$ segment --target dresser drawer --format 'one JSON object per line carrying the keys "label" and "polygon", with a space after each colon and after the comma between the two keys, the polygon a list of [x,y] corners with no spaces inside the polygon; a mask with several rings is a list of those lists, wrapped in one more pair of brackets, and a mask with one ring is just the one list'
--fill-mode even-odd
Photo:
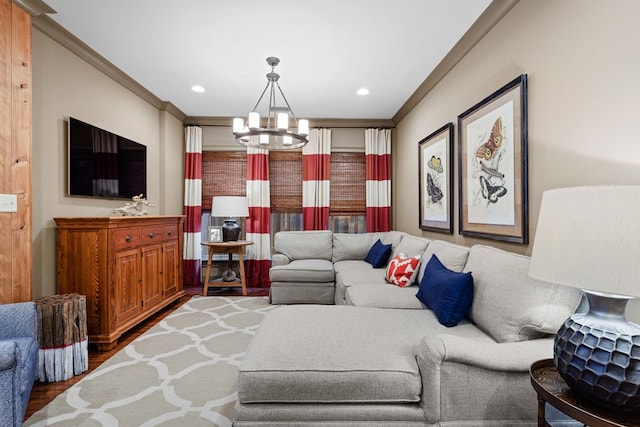
{"label": "dresser drawer", "polygon": [[139,230],[141,230],[141,244],[145,245],[163,242],[163,226],[154,226],[152,227],[143,227]]}
{"label": "dresser drawer", "polygon": [[117,230],[113,231],[113,243],[116,250],[136,247],[140,245],[140,228],[134,228],[132,229],[127,229]]}
{"label": "dresser drawer", "polygon": [[178,227],[179,226],[176,225],[172,226],[167,226],[163,227],[163,240],[165,241],[176,240],[178,237]]}

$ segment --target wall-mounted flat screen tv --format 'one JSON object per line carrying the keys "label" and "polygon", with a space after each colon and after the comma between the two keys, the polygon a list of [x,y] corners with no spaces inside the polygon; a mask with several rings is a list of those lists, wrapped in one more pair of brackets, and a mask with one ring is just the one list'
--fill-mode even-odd
{"label": "wall-mounted flat screen tv", "polygon": [[68,194],[74,196],[90,196],[106,198],[125,198],[129,199],[136,195],[142,194],[146,195],[146,146],[104,130],[74,118],[69,118],[68,170]]}

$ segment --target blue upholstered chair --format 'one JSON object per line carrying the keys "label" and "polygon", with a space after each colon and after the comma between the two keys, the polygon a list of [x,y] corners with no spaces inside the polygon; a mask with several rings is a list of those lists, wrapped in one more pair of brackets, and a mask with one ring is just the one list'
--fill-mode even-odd
{"label": "blue upholstered chair", "polygon": [[34,302],[26,302],[0,305],[0,426],[22,426],[28,401],[35,379],[39,348],[37,336],[37,316]]}

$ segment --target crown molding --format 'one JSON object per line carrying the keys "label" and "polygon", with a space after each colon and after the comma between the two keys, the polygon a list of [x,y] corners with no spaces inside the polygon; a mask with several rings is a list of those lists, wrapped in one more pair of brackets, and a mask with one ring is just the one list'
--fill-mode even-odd
{"label": "crown molding", "polygon": [[48,5],[41,0],[13,0],[13,3],[24,10],[32,16],[32,17],[36,17],[42,15],[50,13],[56,13],[56,11]]}
{"label": "crown molding", "polygon": [[169,102],[163,101],[143,86],[95,51],[75,36],[58,24],[52,19],[45,15],[40,15],[33,19],[32,23],[33,27],[37,29],[78,56],[85,61],[133,93],[159,110],[166,111],[182,121],[188,116]]}
{"label": "crown molding", "polygon": [[170,102],[166,101],[163,101],[159,111],[165,111],[172,115],[184,123],[187,118],[187,115],[183,112],[180,109]]}
{"label": "crown molding", "polygon": [[520,0],[493,0],[491,3],[445,57],[435,68],[418,88],[407,100],[396,113],[392,118],[393,124],[398,124],[402,119],[406,117],[409,113],[458,63]]}
{"label": "crown molding", "polygon": [[[310,118],[309,121],[310,127],[321,128],[391,128],[396,127],[391,119],[349,119],[327,118],[320,118],[316,119]],[[232,117],[216,117],[192,116],[186,118],[184,121],[186,125],[207,126],[221,126],[232,127]]]}

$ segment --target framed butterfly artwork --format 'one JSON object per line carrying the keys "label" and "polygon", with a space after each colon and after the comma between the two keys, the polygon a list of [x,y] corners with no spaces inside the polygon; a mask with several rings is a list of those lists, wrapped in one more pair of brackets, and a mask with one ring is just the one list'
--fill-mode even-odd
{"label": "framed butterfly artwork", "polygon": [[527,135],[527,75],[524,73],[458,116],[458,160],[459,234],[523,244],[528,244],[528,178]]}
{"label": "framed butterfly artwork", "polygon": [[422,230],[439,232],[453,234],[453,123],[448,123],[419,142],[419,226]]}

